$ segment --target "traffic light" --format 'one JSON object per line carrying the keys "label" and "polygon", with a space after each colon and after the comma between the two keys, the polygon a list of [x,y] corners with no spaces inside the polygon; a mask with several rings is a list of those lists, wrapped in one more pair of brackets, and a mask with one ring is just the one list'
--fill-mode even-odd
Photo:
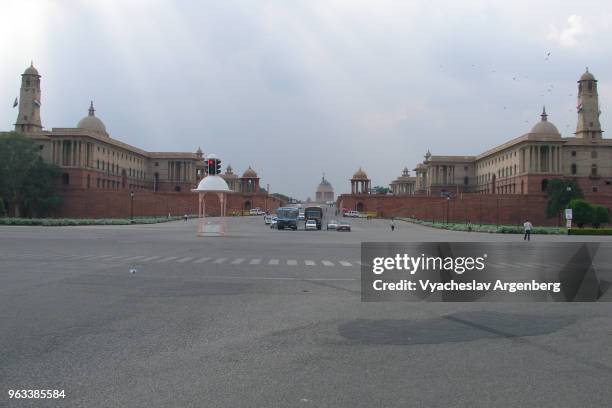
{"label": "traffic light", "polygon": [[216,163],[215,167],[216,173],[214,174],[221,174],[221,161],[220,159],[216,159]]}
{"label": "traffic light", "polygon": [[208,159],[207,167],[207,171],[208,175],[214,175],[216,174],[216,170],[215,159]]}

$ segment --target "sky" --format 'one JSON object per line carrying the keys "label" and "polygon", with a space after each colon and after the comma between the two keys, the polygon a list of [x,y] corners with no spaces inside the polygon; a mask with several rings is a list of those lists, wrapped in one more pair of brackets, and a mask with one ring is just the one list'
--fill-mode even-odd
{"label": "sky", "polygon": [[543,105],[563,136],[571,136],[576,126],[576,82],[587,66],[598,80],[604,132],[612,122],[612,4],[608,1],[514,1],[452,0],[425,1],[357,0],[218,0],[0,0],[0,49],[4,58],[0,68],[0,130],[11,130],[18,111],[11,106],[19,92],[20,75],[32,60],[42,76],[41,116],[44,128],[73,127],[86,113],[91,99],[112,138],[149,151],[202,151],[215,154],[241,174],[250,165],[258,172],[263,187],[301,199],[313,196],[324,172],[337,193],[350,192],[349,178],[361,166],[376,185],[388,185],[406,165],[412,171],[428,149],[435,155],[475,155],[527,132],[539,119]]}

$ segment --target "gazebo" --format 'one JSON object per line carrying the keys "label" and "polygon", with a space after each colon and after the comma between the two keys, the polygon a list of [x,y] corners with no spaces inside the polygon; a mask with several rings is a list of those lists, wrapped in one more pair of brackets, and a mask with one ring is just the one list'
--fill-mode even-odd
{"label": "gazebo", "polygon": [[[227,203],[227,195],[230,191],[226,182],[221,176],[215,175],[206,175],[199,183],[196,189],[191,190],[198,194],[198,236],[224,236],[226,232],[225,220]],[[220,208],[220,219],[218,223],[207,223],[205,214],[206,198],[206,194],[216,194],[219,200]]]}

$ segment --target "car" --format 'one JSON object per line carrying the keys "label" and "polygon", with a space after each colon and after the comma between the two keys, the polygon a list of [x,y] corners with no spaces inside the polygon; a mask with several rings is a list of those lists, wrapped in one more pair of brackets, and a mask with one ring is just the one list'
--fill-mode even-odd
{"label": "car", "polygon": [[249,211],[249,215],[262,215],[266,213],[259,208],[254,208]]}
{"label": "car", "polygon": [[265,215],[264,217],[264,221],[266,225],[270,225],[272,222],[272,220],[273,216],[271,215]]}
{"label": "car", "polygon": [[276,216],[272,216],[270,222],[270,228],[275,229],[277,228],[277,224],[278,218]]}
{"label": "car", "polygon": [[309,219],[305,224],[305,230],[317,230],[317,224],[315,220],[313,219]]}
{"label": "car", "polygon": [[359,217],[359,212],[354,210],[350,210],[346,212],[345,211],[343,215],[346,217],[350,217],[354,218]]}
{"label": "car", "polygon": [[349,223],[345,222],[340,222],[336,228],[337,231],[345,231],[349,232],[351,231],[351,227]]}
{"label": "car", "polygon": [[336,230],[338,226],[338,221],[336,220],[329,220],[327,224],[327,230]]}

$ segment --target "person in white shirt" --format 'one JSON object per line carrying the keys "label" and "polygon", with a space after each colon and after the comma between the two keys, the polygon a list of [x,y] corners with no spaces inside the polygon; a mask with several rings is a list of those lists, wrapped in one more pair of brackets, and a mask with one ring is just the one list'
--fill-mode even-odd
{"label": "person in white shirt", "polygon": [[530,241],[530,236],[531,230],[533,227],[533,226],[528,220],[526,221],[525,221],[523,225],[524,229],[524,240]]}

